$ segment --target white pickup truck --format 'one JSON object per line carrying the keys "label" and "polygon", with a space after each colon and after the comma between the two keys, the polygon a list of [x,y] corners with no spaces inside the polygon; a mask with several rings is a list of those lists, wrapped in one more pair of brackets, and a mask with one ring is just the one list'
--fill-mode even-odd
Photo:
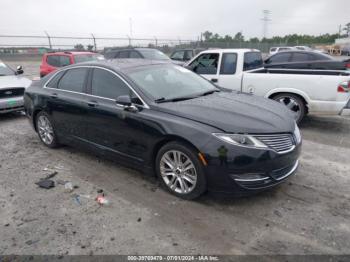
{"label": "white pickup truck", "polygon": [[272,99],[284,104],[295,114],[295,118],[298,123],[306,114],[321,114],[336,115],[341,114],[344,108],[350,108],[350,72],[346,71],[310,70],[276,69],[269,69],[263,68],[263,63],[261,51],[252,49],[214,49],[203,51],[183,66],[201,75],[207,79],[222,87],[239,91],[252,93],[256,95]]}

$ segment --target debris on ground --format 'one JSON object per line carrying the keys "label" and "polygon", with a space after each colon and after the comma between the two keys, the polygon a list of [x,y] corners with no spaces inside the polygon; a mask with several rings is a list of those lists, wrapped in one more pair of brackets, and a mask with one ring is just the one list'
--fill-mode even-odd
{"label": "debris on ground", "polygon": [[76,204],[77,203],[79,205],[83,205],[81,203],[80,196],[78,194],[74,194],[73,198]]}
{"label": "debris on ground", "polygon": [[41,181],[34,183],[36,184],[40,187],[42,188],[49,189],[55,187],[55,182],[53,180],[47,179],[42,179],[44,180],[39,180]]}
{"label": "debris on ground", "polygon": [[55,181],[57,182],[55,183],[62,185],[64,185],[68,182],[60,179],[59,179]]}
{"label": "debris on ground", "polygon": [[96,200],[98,204],[102,206],[103,205],[109,205],[109,200],[106,198],[104,193],[102,189],[99,189],[97,192],[98,194],[96,198],[94,199]]}
{"label": "debris on ground", "polygon": [[73,191],[74,190],[73,185],[71,182],[67,182],[64,184],[65,190],[65,191],[69,193]]}
{"label": "debris on ground", "polygon": [[142,222],[140,221],[142,220],[140,216],[137,220],[137,222]]}
{"label": "debris on ground", "polygon": [[57,175],[58,173],[59,172],[55,171],[51,173],[46,176],[45,179],[50,179]]}

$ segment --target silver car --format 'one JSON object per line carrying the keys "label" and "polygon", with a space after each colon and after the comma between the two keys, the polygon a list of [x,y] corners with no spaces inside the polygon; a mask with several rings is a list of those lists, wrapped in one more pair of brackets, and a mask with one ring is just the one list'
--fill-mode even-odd
{"label": "silver car", "polygon": [[24,109],[23,95],[25,90],[31,83],[29,79],[20,75],[24,73],[22,67],[17,67],[17,71],[15,71],[8,66],[0,60],[0,113],[6,113],[11,112],[20,111]]}

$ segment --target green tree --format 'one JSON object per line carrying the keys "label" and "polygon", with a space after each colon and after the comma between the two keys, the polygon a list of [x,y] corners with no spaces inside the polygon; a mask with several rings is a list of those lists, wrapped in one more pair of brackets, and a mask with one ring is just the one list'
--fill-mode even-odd
{"label": "green tree", "polygon": [[85,50],[84,46],[81,44],[76,44],[74,47],[75,50],[81,51]]}
{"label": "green tree", "polygon": [[89,51],[93,51],[94,46],[90,44],[87,46],[87,50]]}
{"label": "green tree", "polygon": [[344,32],[345,30],[346,35],[349,36],[350,36],[350,23],[347,23],[343,29]]}

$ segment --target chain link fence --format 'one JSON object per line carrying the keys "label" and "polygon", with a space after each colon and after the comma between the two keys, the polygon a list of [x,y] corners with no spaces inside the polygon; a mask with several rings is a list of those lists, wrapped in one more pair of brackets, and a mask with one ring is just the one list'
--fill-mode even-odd
{"label": "chain link fence", "polygon": [[156,48],[168,54],[176,49],[187,48],[202,48],[206,49],[211,48],[242,48],[257,49],[264,53],[267,53],[271,47],[286,46],[286,44],[280,43],[271,43],[251,42],[247,41],[241,42],[220,42],[202,41],[190,39],[183,39],[179,38],[175,39],[151,37],[153,38],[139,38],[127,36],[123,37],[103,37],[93,34],[86,36],[57,36],[46,33],[45,35],[0,35],[0,55],[27,54],[39,55],[49,51],[70,50],[88,50],[102,53],[113,47],[149,47]]}

